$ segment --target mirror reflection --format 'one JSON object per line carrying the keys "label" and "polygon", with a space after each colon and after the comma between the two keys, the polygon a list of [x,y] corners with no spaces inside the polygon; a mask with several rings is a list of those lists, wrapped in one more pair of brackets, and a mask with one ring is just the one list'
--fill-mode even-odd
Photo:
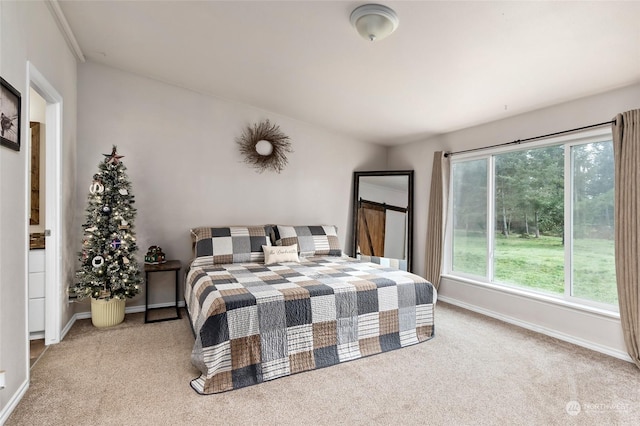
{"label": "mirror reflection", "polygon": [[353,252],[355,257],[368,261],[411,271],[412,251],[412,205],[413,171],[374,171],[370,172],[354,172],[353,214]]}

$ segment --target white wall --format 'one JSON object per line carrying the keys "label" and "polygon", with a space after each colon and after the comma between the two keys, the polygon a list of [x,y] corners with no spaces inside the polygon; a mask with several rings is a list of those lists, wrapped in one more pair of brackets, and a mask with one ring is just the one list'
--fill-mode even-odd
{"label": "white wall", "polygon": [[[640,84],[627,87],[482,125],[442,135],[421,142],[390,148],[389,153],[389,167],[399,169],[415,169],[415,197],[414,256],[416,273],[424,275],[427,214],[433,153],[440,150],[452,152],[508,142],[612,120],[617,113],[640,107]],[[442,281],[439,294],[443,300],[532,329],[622,358],[626,356],[619,319],[610,315],[588,312],[547,301],[535,301],[507,292],[447,278]]]}
{"label": "white wall", "polygon": [[[138,258],[142,262],[147,248],[155,244],[161,246],[169,259],[180,259],[185,266],[191,256],[190,228],[200,226],[246,225],[271,223],[288,224],[336,224],[344,248],[349,247],[353,170],[383,169],[386,164],[386,148],[366,144],[318,129],[304,123],[244,105],[228,102],[93,63],[88,62],[79,66],[79,85],[77,209],[78,223],[83,224],[89,186],[98,164],[114,143],[121,154],[133,187],[138,213],[135,225],[140,251]],[[243,162],[235,140],[246,126],[268,118],[291,138],[293,152],[288,156],[289,164],[280,174],[267,171],[261,174]],[[150,303],[167,303],[173,299],[172,275],[154,274]],[[80,251],[81,227],[70,252]],[[129,307],[144,304],[143,294],[128,302]],[[77,304],[77,313],[89,310],[88,303]]]}
{"label": "white wall", "polygon": [[[29,110],[25,105],[29,86],[27,80],[27,61],[31,61],[64,98],[63,116],[62,159],[64,166],[62,173],[62,245],[69,248],[71,240],[67,232],[73,228],[73,215],[72,196],[75,192],[75,135],[76,113],[76,63],[45,2],[26,2],[0,1],[0,75],[17,89],[22,96],[21,132],[22,146],[18,153],[0,146],[0,370],[6,370],[6,388],[0,391],[0,424],[4,421],[28,386],[29,369],[27,319],[27,260],[28,240],[27,179],[28,149],[27,138]],[[63,262],[62,279],[64,288],[59,289],[62,295],[73,274],[72,265]],[[66,300],[61,301],[62,323],[67,323],[73,314],[69,309]]]}

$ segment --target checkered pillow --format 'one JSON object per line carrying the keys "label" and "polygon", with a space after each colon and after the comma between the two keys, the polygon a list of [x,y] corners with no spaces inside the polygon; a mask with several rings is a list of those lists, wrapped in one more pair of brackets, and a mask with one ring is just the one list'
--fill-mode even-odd
{"label": "checkered pillow", "polygon": [[277,225],[273,228],[275,239],[275,244],[283,246],[298,245],[299,255],[303,257],[327,255],[332,256],[341,256],[342,252],[339,240],[337,234],[337,228],[334,226],[287,226]]}
{"label": "checkered pillow", "polygon": [[205,227],[195,228],[191,230],[194,247],[195,260],[199,265],[210,264],[224,264],[254,262],[264,262],[263,245],[271,246],[269,235],[270,231],[270,226],[234,226],[229,227],[213,228]]}

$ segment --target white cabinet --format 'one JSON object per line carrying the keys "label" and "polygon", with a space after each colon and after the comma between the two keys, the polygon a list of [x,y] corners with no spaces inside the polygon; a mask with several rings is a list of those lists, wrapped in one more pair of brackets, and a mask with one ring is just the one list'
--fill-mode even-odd
{"label": "white cabinet", "polygon": [[29,300],[29,331],[32,338],[42,338],[45,328],[45,249],[34,249],[29,251],[29,284],[28,288]]}

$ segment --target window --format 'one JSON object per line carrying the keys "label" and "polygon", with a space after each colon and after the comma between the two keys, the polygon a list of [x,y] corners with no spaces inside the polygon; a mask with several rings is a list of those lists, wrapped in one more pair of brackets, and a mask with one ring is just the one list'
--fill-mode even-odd
{"label": "window", "polygon": [[453,270],[474,275],[485,276],[487,269],[486,255],[487,251],[487,191],[487,161],[482,159],[452,164],[453,174],[453,208],[456,213],[453,216],[454,223],[453,248]]}
{"label": "window", "polygon": [[449,232],[448,270],[450,275],[541,293],[583,304],[617,310],[614,253],[614,165],[611,132],[600,130],[525,145],[471,154],[463,154],[452,157]]}

